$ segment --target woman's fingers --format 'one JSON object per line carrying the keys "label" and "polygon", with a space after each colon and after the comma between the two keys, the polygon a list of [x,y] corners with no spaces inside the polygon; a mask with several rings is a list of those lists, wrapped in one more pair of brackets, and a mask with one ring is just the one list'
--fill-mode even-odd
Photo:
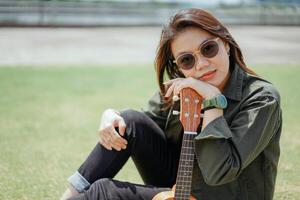
{"label": "woman's fingers", "polygon": [[176,84],[172,84],[168,89],[165,95],[165,97],[170,97],[173,92],[175,85]]}
{"label": "woman's fingers", "polygon": [[104,131],[101,131],[100,136],[100,144],[104,146],[106,149],[111,150],[113,149],[111,148],[113,148],[119,151],[122,149],[122,145],[117,143],[116,144],[116,140],[115,142],[112,136],[111,138],[111,134],[106,130],[102,130]]}
{"label": "woman's fingers", "polygon": [[196,79],[192,77],[187,77],[189,78],[180,78],[169,80],[164,83],[167,87],[168,88],[166,92],[165,97],[170,97],[173,93],[173,97],[178,95],[183,88],[188,88],[188,87],[193,89],[201,96],[205,99],[207,99],[215,96],[220,93],[220,90],[216,87],[210,84]]}
{"label": "woman's fingers", "polygon": [[165,97],[167,97],[171,96],[172,92],[174,97],[174,95],[178,95],[180,91],[182,88],[182,84],[183,80],[181,79],[176,81],[173,81],[172,85],[168,88],[168,89],[165,95]]}
{"label": "woman's fingers", "polygon": [[166,87],[167,86],[173,83],[175,79],[170,79],[172,80],[168,80],[163,83]]}
{"label": "woman's fingers", "polygon": [[116,145],[120,146],[122,148],[126,148],[127,142],[128,144],[127,140],[120,136],[118,132],[114,129],[116,128],[112,126],[110,129],[110,132],[111,142],[115,144]]}
{"label": "woman's fingers", "polygon": [[111,150],[112,150],[111,144],[102,139],[100,139],[100,144],[106,148],[106,149]]}
{"label": "woman's fingers", "polygon": [[113,150],[110,148],[114,148],[115,150],[119,151],[122,149],[126,149],[127,143],[128,143],[127,140],[126,140],[120,136],[113,125],[111,125],[104,129],[100,131],[99,130],[100,140],[100,144],[101,144],[106,148],[110,150]]}
{"label": "woman's fingers", "polygon": [[[126,128],[126,125],[124,119],[121,117],[117,118],[119,119],[114,120],[114,125],[110,127],[110,131],[111,130],[113,134],[112,133],[113,140],[114,140],[121,143],[121,144],[126,145],[127,145],[127,140],[126,140],[121,136],[124,136]],[[115,127],[118,127],[118,133],[115,129]]]}
{"label": "woman's fingers", "polygon": [[125,136],[124,135],[126,129],[126,125],[124,120],[121,116],[119,119],[115,120],[114,125],[115,123],[115,127],[118,127],[119,131],[119,133],[121,136]]}
{"label": "woman's fingers", "polygon": [[189,87],[194,88],[194,84],[192,80],[194,80],[195,79],[183,78],[176,78],[178,79],[173,79],[165,82],[164,84],[168,85],[169,86],[165,96],[168,97],[173,93],[173,97],[174,96],[178,95],[183,88]]}
{"label": "woman's fingers", "polygon": [[173,92],[174,97],[175,95],[178,96],[178,93],[179,95],[181,88],[182,90],[182,82],[178,82],[174,87]]}
{"label": "woman's fingers", "polygon": [[185,78],[174,78],[176,79],[171,79],[164,82],[163,84],[167,86],[172,84],[173,82],[184,79]]}
{"label": "woman's fingers", "polygon": [[[106,149],[111,150],[113,148],[119,151],[122,149],[126,149],[127,144],[127,140],[122,137],[125,134],[126,126],[124,119],[120,116],[120,114],[110,108],[103,113],[101,121],[99,131],[100,140],[99,141]],[[118,133],[115,128],[119,129]]]}
{"label": "woman's fingers", "polygon": [[110,142],[110,138],[108,137],[106,132],[104,131],[106,130],[102,130],[100,131],[99,132],[99,137],[100,135],[99,143],[107,149],[110,150],[112,150],[112,147]]}

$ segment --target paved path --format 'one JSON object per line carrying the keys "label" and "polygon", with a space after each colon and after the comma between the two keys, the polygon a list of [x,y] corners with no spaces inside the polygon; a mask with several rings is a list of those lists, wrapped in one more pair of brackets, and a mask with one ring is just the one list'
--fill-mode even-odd
{"label": "paved path", "polygon": [[[42,67],[48,65],[83,65],[106,64],[132,64],[153,63],[157,44],[159,39],[160,31],[160,27],[117,27],[113,28],[73,28],[69,29],[65,28],[0,28],[0,65],[18,66],[33,65]],[[300,64],[300,27],[242,26],[231,26],[229,29],[240,45],[244,53],[245,58],[248,64]]]}

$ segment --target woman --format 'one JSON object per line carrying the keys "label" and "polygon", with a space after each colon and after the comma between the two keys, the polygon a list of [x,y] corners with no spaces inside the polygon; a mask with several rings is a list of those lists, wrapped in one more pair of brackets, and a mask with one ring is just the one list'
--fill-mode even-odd
{"label": "woman", "polygon": [[[194,141],[196,160],[194,164],[192,186],[192,195],[198,199],[205,200],[232,199],[267,200],[273,198],[279,155],[279,141],[282,123],[279,94],[272,84],[259,77],[244,64],[242,53],[238,45],[225,27],[209,13],[201,9],[187,9],[179,12],[172,17],[168,25],[163,28],[156,58],[156,72],[160,90],[149,102],[149,110],[142,112],[127,110],[120,113],[112,109],[106,110],[103,114],[100,129],[100,142],[75,174],[69,178],[70,186],[63,198],[80,199],[151,199],[158,193],[162,191],[168,191],[175,183],[181,143],[182,127],[177,116],[172,115],[172,110],[179,110],[179,102],[172,102],[172,97],[178,95],[182,88],[191,87],[210,104],[205,107],[202,126],[198,128],[199,132]],[[112,179],[119,171],[130,156],[133,160],[146,185],[117,181]],[[227,105],[218,103],[220,100],[227,101]]]}

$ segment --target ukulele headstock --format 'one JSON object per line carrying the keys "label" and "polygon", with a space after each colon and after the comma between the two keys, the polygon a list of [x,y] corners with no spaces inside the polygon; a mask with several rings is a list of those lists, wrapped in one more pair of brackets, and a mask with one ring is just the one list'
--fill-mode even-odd
{"label": "ukulele headstock", "polygon": [[201,119],[201,111],[202,101],[203,99],[197,92],[190,88],[185,88],[180,91],[180,104],[181,108],[180,115],[180,120],[184,128],[184,131],[192,132],[196,132]]}

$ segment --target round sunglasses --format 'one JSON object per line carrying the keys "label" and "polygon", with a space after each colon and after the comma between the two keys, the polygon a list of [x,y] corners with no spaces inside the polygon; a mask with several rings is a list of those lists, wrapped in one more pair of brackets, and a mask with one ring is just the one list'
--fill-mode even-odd
{"label": "round sunglasses", "polygon": [[217,37],[217,38],[210,39],[201,44],[198,50],[192,53],[186,53],[179,56],[174,60],[173,59],[173,63],[176,63],[177,66],[185,70],[188,70],[193,68],[197,63],[198,62],[196,54],[200,53],[203,57],[208,58],[212,58],[216,56],[218,54],[219,50],[219,46],[217,42],[218,39],[221,39]]}

